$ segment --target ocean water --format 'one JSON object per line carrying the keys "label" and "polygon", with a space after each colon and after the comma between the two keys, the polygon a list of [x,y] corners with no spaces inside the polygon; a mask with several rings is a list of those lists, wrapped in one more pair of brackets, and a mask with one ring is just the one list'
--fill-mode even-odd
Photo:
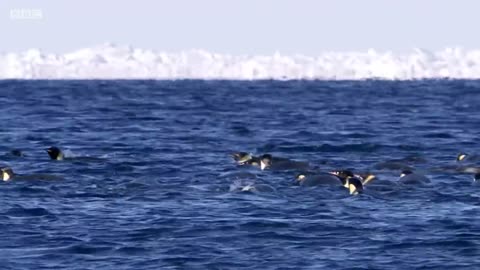
{"label": "ocean water", "polygon": [[[382,81],[140,81],[127,80],[95,81],[0,81],[1,164],[11,166],[18,174],[49,174],[62,176],[65,180],[13,181],[0,183],[0,269],[367,269],[474,269],[480,267],[480,185],[475,184],[471,174],[449,170],[460,150],[474,154],[480,152],[480,81],[456,80]],[[235,165],[229,154],[235,151],[265,153],[308,162],[318,170],[345,168],[360,172],[371,171],[379,178],[367,186],[363,194],[351,197],[343,187],[301,187],[294,184],[295,171],[266,171]],[[432,183],[424,186],[398,184],[399,170],[380,169],[379,163],[398,159],[428,176]],[[71,155],[97,157],[102,159],[51,161],[44,149],[56,145]],[[259,192],[238,192],[231,189],[240,179],[254,181],[272,188]],[[21,149],[26,157],[17,157],[7,154],[13,149]]]}

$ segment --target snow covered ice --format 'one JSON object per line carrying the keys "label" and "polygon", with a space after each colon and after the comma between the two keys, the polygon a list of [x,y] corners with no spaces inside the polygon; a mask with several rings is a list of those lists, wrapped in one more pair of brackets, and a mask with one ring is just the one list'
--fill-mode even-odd
{"label": "snow covered ice", "polygon": [[370,78],[400,80],[434,78],[480,79],[480,50],[466,50],[459,48],[448,48],[435,52],[419,49],[415,49],[403,54],[386,51],[376,51],[372,49],[365,52],[322,52],[315,56],[295,55],[284,55],[277,52],[271,55],[233,55],[212,53],[204,50],[191,50],[171,53],[125,46],[117,46],[109,43],[64,54],[46,53],[34,48],[20,53],[0,53],[0,79],[197,79],[225,79],[246,80],[269,79],[287,79],[354,80]]}

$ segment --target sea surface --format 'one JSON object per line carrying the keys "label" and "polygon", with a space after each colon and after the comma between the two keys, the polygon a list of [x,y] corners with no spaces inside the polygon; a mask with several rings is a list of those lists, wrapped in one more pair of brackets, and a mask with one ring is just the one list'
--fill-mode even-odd
{"label": "sea surface", "polygon": [[[198,80],[172,81],[95,80],[91,81],[28,81],[0,80],[0,162],[20,174],[49,174],[65,178],[61,180],[14,180],[0,183],[0,269],[365,269],[480,269],[480,185],[473,181],[473,175],[455,170],[458,152],[480,154],[480,81],[456,80],[382,81],[205,81]],[[350,169],[356,172],[373,172],[379,177],[366,187],[363,194],[352,197],[344,187],[303,187],[295,184],[296,171],[276,171],[236,165],[230,155],[238,150],[258,155],[265,153],[300,161],[308,161],[315,171]],[[398,183],[400,169],[381,167],[388,161],[405,164],[430,178],[431,185],[403,185]],[[59,146],[69,157],[93,157],[56,161],[50,160],[45,150],[51,146]],[[270,188],[255,192],[240,192],[236,187],[247,180]],[[13,156],[9,152],[14,149],[23,150],[24,157]]]}

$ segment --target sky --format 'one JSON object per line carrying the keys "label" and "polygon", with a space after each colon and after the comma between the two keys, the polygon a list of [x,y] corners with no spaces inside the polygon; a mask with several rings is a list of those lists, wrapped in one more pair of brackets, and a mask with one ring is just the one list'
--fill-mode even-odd
{"label": "sky", "polygon": [[[109,0],[0,0],[0,52],[17,52],[32,48],[38,48],[48,52],[62,53],[109,42],[141,48],[175,52],[188,49],[204,49],[212,52],[236,54],[271,54],[277,52],[291,54],[317,55],[326,51],[365,51],[371,48],[383,51],[405,52],[417,48],[435,50],[457,46],[469,49],[480,48],[480,38],[478,34],[480,1],[474,0],[277,0],[141,0],[130,1]],[[19,10],[39,10],[42,17],[29,19],[19,18]]]}

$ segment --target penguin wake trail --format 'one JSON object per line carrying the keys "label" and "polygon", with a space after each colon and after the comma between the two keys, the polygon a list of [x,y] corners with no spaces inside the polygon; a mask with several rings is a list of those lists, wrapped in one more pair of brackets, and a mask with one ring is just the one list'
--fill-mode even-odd
{"label": "penguin wake trail", "polygon": [[[435,79],[406,81],[384,80],[262,80],[248,81],[226,80],[0,80],[0,142],[0,198],[1,202],[0,227],[1,265],[3,269],[274,269],[473,269],[479,265],[480,227],[480,157],[479,127],[480,80]],[[34,52],[2,56],[0,72],[4,77],[31,78],[76,78],[137,76],[175,78],[275,78],[326,77],[365,78],[381,75],[362,68],[367,63],[397,59],[395,55],[350,55],[346,58],[306,58],[296,57],[238,58],[202,53],[175,56],[119,47],[102,47],[78,52],[72,55],[52,55]],[[462,69],[469,53],[454,50],[432,55],[418,52],[418,68],[399,64],[392,74],[401,78],[444,76],[441,66],[446,65],[449,76],[475,76],[477,68]],[[325,74],[327,60],[339,64]],[[350,72],[344,68],[351,59]]]}

